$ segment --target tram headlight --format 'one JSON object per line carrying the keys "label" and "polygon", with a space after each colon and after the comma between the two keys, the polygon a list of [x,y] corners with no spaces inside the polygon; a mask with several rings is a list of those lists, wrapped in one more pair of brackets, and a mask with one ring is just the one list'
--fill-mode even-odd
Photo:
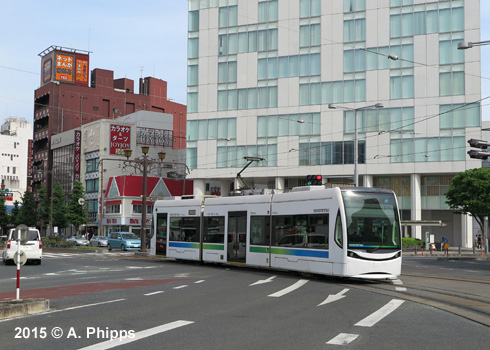
{"label": "tram headlight", "polygon": [[347,254],[348,257],[355,258],[359,258],[359,256],[355,253],[352,251],[348,251]]}

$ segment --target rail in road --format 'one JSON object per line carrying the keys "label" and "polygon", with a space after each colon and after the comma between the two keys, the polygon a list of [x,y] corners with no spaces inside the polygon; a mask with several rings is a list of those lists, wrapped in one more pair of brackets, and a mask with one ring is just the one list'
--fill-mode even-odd
{"label": "rail in road", "polygon": [[[404,272],[399,280],[383,283],[358,282],[355,287],[361,289],[393,296],[438,308],[481,324],[490,327],[490,281],[487,277],[452,275],[446,275],[424,274],[413,272]],[[397,292],[393,291],[393,283],[399,285]]]}

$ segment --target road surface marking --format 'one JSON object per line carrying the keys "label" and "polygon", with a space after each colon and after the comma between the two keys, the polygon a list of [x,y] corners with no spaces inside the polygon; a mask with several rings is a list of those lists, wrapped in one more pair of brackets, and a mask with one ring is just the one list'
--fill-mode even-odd
{"label": "road surface marking", "polygon": [[196,284],[197,284],[205,282],[205,280],[199,280],[197,281],[193,282]]}
{"label": "road surface marking", "polygon": [[268,296],[271,297],[280,297],[297,289],[301,287],[306,284],[309,280],[306,280],[302,279],[297,282],[289,287],[277,292],[270,295]]}
{"label": "road surface marking", "polygon": [[275,276],[270,277],[264,280],[260,280],[256,282],[249,285],[250,286],[258,285],[266,283],[268,283],[272,282],[272,281],[276,276],[277,278],[276,274]]}
{"label": "road surface marking", "polygon": [[349,289],[345,289],[340,292],[334,295],[329,295],[326,300],[325,300],[321,303],[317,306],[319,306],[336,301],[337,301],[345,297],[346,296],[342,294],[345,294],[348,290],[349,292]]}
{"label": "road surface marking", "polygon": [[166,324],[135,333],[133,338],[127,338],[120,341],[112,340],[105,341],[97,344],[79,349],[80,350],[91,350],[108,349],[121,346],[148,337],[184,326],[194,323],[193,321],[188,321],[180,320]]}
{"label": "road surface marking", "polygon": [[359,335],[355,334],[340,333],[340,334],[326,343],[326,344],[339,345],[346,345],[350,343],[356,339]]}
{"label": "road surface marking", "polygon": [[157,294],[164,293],[164,291],[157,291],[155,292],[144,294],[145,296],[149,296]]}
{"label": "road surface marking", "polygon": [[175,287],[172,289],[181,289],[186,287],[189,285],[183,285]]}
{"label": "road surface marking", "polygon": [[396,289],[395,287],[396,291],[401,291],[399,292],[403,291],[407,291],[408,290],[404,287],[396,287]]}
{"label": "road surface marking", "polygon": [[367,327],[371,327],[395,310],[404,302],[403,300],[393,299],[387,304],[381,308],[377,311],[373,313],[356,324],[354,325],[356,326]]}
{"label": "road surface marking", "polygon": [[69,311],[82,308],[94,306],[98,306],[100,305],[112,303],[127,300],[125,299],[115,299],[117,300],[113,300],[102,302],[90,304],[71,307],[63,309],[53,310],[34,314],[30,314],[22,316],[11,318],[4,319],[0,320],[0,323],[5,322],[12,320],[28,317],[31,317],[39,315],[43,315],[61,312],[65,311]]}

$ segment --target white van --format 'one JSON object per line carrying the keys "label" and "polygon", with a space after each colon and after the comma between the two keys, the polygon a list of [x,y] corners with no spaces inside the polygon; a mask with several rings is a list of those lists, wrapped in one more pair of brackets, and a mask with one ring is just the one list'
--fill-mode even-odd
{"label": "white van", "polygon": [[[20,250],[24,252],[26,255],[28,262],[34,262],[40,265],[42,260],[42,242],[39,231],[35,228],[29,228],[29,240],[20,246]],[[17,241],[12,239],[15,229],[10,229],[7,237],[7,241],[5,247],[3,251],[3,262],[6,264],[10,263],[14,263],[14,256],[17,251]]]}

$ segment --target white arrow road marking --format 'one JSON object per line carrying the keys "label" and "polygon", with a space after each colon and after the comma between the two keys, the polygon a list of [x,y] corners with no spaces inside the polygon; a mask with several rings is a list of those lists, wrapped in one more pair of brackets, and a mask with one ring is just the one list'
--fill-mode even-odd
{"label": "white arrow road marking", "polygon": [[112,348],[117,347],[152,336],[156,334],[161,333],[194,323],[193,321],[188,321],[181,320],[162,325],[152,328],[138,332],[134,333],[134,337],[130,338],[129,337],[121,340],[110,340],[79,349],[80,350],[97,350],[108,349]]}
{"label": "white arrow road marking", "polygon": [[268,296],[271,297],[280,297],[301,287],[306,284],[309,280],[306,280],[302,279],[297,282],[289,287],[277,292],[270,295]]}
{"label": "white arrow road marking", "polygon": [[387,304],[378,310],[362,320],[358,322],[355,326],[367,327],[371,327],[378,322],[395,310],[404,302],[403,300],[393,299]]}
{"label": "white arrow road marking", "polygon": [[258,285],[266,283],[268,283],[272,282],[272,280],[276,277],[278,276],[273,276],[271,277],[270,277],[264,280],[260,280],[256,282],[249,285],[250,286]]}
{"label": "white arrow road marking", "polygon": [[340,334],[326,343],[326,344],[339,345],[346,345],[348,344],[357,338],[360,335],[355,334],[351,334],[341,333]]}
{"label": "white arrow road marking", "polygon": [[317,306],[319,306],[340,300],[346,296],[342,294],[345,294],[348,290],[349,292],[349,289],[345,289],[340,292],[334,295],[329,295],[326,300],[325,300]]}

